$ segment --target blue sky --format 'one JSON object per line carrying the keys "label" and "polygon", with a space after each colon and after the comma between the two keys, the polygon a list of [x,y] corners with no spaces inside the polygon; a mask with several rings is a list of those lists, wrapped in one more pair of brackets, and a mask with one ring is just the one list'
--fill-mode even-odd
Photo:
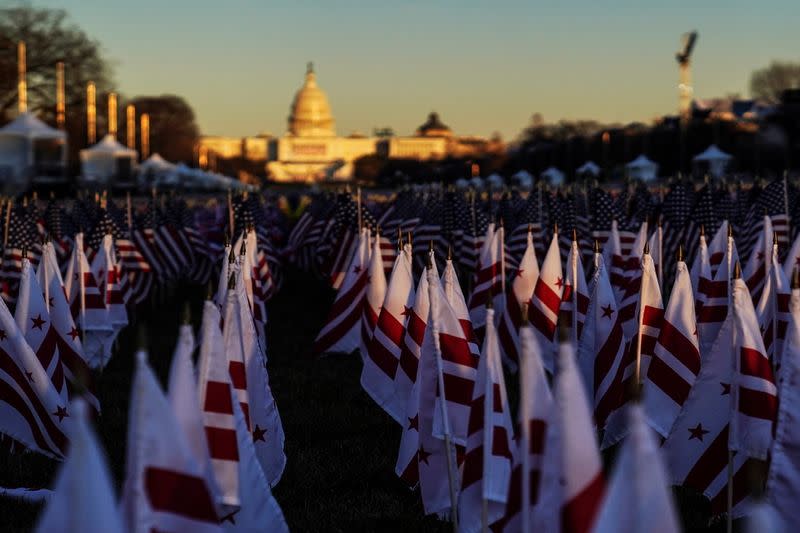
{"label": "blue sky", "polygon": [[398,134],[410,134],[433,109],[458,133],[488,135],[497,130],[508,140],[516,136],[536,111],[549,120],[584,118],[621,122],[644,121],[675,110],[677,103],[677,68],[674,57],[682,33],[696,28],[700,34],[693,61],[695,95],[702,98],[737,93],[748,95],[749,73],[775,59],[800,60],[800,4],[797,0],[725,1],[580,0],[544,1],[382,1],[128,0],[33,1],[33,6],[66,8],[74,22],[99,41],[114,66],[119,91],[128,96],[174,93],[185,97],[195,110],[203,133],[240,136],[266,132],[283,135],[293,94],[302,82],[306,61],[314,61],[320,86],[327,92],[340,134],[371,132],[373,127],[392,126]]}

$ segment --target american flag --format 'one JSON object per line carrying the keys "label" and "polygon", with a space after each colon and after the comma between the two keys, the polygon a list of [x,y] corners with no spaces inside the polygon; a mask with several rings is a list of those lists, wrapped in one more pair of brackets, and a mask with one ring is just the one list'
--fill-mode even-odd
{"label": "american flag", "polygon": [[36,218],[32,216],[28,206],[20,205],[12,208],[9,218],[8,227],[4,228],[7,233],[7,240],[3,255],[2,269],[0,271],[0,277],[2,281],[2,296],[7,302],[12,304],[16,301],[21,273],[22,266],[23,250],[27,253],[28,258],[33,266],[37,267],[41,248],[39,234],[36,224]]}

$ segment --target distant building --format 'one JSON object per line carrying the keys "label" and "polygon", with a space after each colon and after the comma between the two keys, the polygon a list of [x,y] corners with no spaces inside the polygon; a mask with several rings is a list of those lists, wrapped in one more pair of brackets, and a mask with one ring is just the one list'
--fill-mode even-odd
{"label": "distant building", "polygon": [[290,109],[287,132],[282,137],[262,136],[241,138],[231,137],[205,136],[200,139],[197,149],[198,162],[201,167],[213,166],[217,159],[243,158],[250,162],[263,162],[271,180],[287,182],[306,182],[335,179],[346,180],[352,177],[355,161],[363,156],[374,155],[390,158],[433,160],[448,157],[471,157],[505,150],[503,142],[479,137],[458,137],[442,122],[437,113],[430,113],[426,122],[419,127],[412,137],[368,137],[356,134],[345,137],[337,136],[334,118],[325,92],[318,86],[313,66],[309,63],[303,85],[296,93]]}

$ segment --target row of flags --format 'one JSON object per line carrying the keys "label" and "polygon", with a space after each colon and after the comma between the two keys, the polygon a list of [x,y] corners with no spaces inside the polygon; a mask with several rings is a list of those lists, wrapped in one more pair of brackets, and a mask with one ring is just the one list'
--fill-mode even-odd
{"label": "row of flags", "polygon": [[[786,359],[795,360],[798,343],[786,340],[800,325],[800,279],[792,291],[787,275],[800,265],[800,237],[789,245],[788,217],[760,213],[748,254],[739,251],[733,222],[698,227],[693,244],[673,237],[674,226],[644,222],[626,239],[616,219],[587,256],[576,230],[567,238],[555,226],[540,264],[534,225],[527,223],[524,250],[516,262],[510,256],[504,225],[487,223],[466,299],[458,278],[459,264],[452,251],[441,259],[434,239],[428,240],[423,269],[418,269],[416,247],[402,227],[398,232],[392,269],[386,275],[383,236],[365,223],[358,232],[329,316],[314,345],[318,354],[359,351],[364,362],[360,382],[367,393],[403,428],[395,473],[412,487],[419,487],[425,512],[454,520],[462,531],[518,531],[536,523],[551,531],[632,530],[663,519],[664,531],[678,530],[670,484],[692,487],[711,499],[712,513],[742,517],[756,507],[750,496],[752,464],[783,454],[783,465],[797,459],[792,429],[778,426],[779,408],[796,413],[800,406],[783,396]],[[766,496],[774,505],[800,490],[800,476],[771,470]],[[516,424],[512,423],[502,364],[519,374],[521,395]],[[599,452],[621,444],[621,455],[610,478],[603,470]],[[774,506],[787,524],[794,520],[792,508]],[[672,258],[667,256],[667,243],[677,242]],[[648,484],[632,490],[630,483]]]}
{"label": "row of flags", "polygon": [[[59,264],[57,247],[51,238],[40,244],[35,265],[25,247],[21,249],[13,312],[0,300],[0,432],[30,450],[64,461],[38,526],[38,531],[287,531],[286,522],[270,491],[280,480],[286,463],[282,422],[270,388],[264,330],[267,319],[261,269],[270,270],[261,262],[258,230],[246,222],[237,241],[220,249],[214,271],[220,276],[218,290],[205,303],[199,348],[190,325],[181,325],[165,394],[147,363],[147,354],[140,350],[132,382],[125,477],[120,503],[115,502],[107,467],[89,421],[102,409],[92,386],[93,369],[106,365],[116,336],[128,323],[128,312],[132,307],[129,282],[119,260],[120,249],[112,228],[87,254],[83,233],[76,234],[66,264]],[[101,207],[101,226],[110,214]],[[194,368],[193,353],[199,349],[198,368]]]}

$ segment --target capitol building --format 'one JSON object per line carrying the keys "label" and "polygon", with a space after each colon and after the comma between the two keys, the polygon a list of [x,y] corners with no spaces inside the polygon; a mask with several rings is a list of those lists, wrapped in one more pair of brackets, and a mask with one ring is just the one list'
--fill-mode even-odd
{"label": "capitol building", "polygon": [[311,182],[327,180],[347,180],[352,178],[356,161],[361,157],[374,155],[386,158],[425,160],[434,160],[449,157],[471,157],[504,149],[501,142],[473,136],[456,136],[440,119],[437,113],[430,113],[426,121],[410,136],[367,137],[361,135],[337,136],[335,121],[326,93],[319,87],[313,65],[309,63],[302,87],[296,92],[290,109],[287,132],[281,138],[264,135],[242,138],[234,137],[202,136],[197,147],[198,163],[202,168],[214,168],[220,159],[242,158],[252,163],[263,163],[269,179],[282,182]]}

